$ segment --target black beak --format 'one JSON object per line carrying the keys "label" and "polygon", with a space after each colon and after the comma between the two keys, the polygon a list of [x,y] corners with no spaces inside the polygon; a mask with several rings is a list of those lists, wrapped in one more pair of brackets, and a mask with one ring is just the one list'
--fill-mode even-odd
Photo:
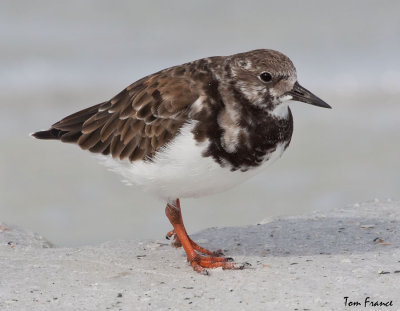
{"label": "black beak", "polygon": [[292,90],[286,93],[288,95],[292,96],[292,100],[298,101],[325,108],[327,108],[331,109],[331,106],[329,105],[321,99],[303,87],[297,82],[294,85]]}

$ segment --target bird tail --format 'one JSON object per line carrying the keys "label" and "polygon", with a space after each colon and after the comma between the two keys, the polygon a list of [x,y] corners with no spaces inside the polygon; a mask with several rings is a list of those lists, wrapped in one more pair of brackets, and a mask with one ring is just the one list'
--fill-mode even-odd
{"label": "bird tail", "polygon": [[32,133],[30,135],[38,139],[53,140],[60,140],[63,142],[68,142],[73,143],[77,142],[79,138],[82,134],[82,127],[85,121],[97,113],[101,104],[96,105],[77,112],[64,118],[58,122],[52,125],[49,130],[44,130]]}
{"label": "bird tail", "polygon": [[32,133],[29,135],[38,139],[52,139],[59,140],[65,132],[62,131],[54,128],[50,128],[52,129],[40,131]]}

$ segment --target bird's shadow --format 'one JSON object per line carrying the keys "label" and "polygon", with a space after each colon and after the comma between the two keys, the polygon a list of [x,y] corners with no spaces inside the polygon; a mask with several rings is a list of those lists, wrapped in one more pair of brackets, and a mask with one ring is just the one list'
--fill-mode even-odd
{"label": "bird's shadow", "polygon": [[267,223],[243,227],[210,228],[193,235],[193,240],[210,249],[222,249],[226,255],[238,256],[257,256],[261,257],[278,256],[297,256],[362,253],[380,250],[386,250],[400,247],[400,221],[386,218],[330,217],[315,217],[313,218],[287,218],[277,219]]}

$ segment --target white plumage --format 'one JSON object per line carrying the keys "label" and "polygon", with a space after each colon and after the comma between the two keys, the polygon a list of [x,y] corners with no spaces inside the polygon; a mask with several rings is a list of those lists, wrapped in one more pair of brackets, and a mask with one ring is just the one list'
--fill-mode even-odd
{"label": "white plumage", "polygon": [[112,170],[122,175],[125,180],[140,187],[143,191],[148,192],[162,199],[171,200],[178,198],[197,197],[217,193],[233,187],[247,180],[261,171],[281,156],[284,150],[284,144],[279,144],[274,152],[267,154],[263,164],[258,167],[250,168],[245,172],[239,170],[231,171],[229,164],[223,167],[219,164],[211,157],[205,157],[201,154],[208,148],[208,141],[201,143],[196,142],[193,136],[192,131],[196,123],[195,121],[191,121],[183,126],[180,130],[179,134],[166,146],[156,153],[152,161],[140,161],[132,163],[108,158],[102,158],[102,163]]}

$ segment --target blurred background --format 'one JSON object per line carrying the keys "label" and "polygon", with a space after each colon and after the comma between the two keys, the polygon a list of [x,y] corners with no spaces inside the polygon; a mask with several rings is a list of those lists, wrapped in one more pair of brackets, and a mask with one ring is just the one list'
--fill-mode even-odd
{"label": "blurred background", "polygon": [[102,167],[93,156],[75,146],[52,141],[37,141],[27,135],[31,132],[44,129],[68,114],[108,99],[139,78],[164,68],[207,56],[226,55],[258,48],[270,48],[282,51],[292,59],[297,68],[300,83],[334,107],[331,111],[296,102],[290,104],[296,123],[292,143],[281,159],[263,173],[230,191],[205,198],[183,200],[183,214],[189,233],[213,226],[242,226],[256,223],[269,216],[303,214],[314,210],[339,208],[346,204],[373,199],[400,199],[400,1],[395,1],[227,1],[76,1],[2,1],[0,5],[0,220],[34,230],[58,245],[75,246],[115,239],[162,238],[171,227],[164,215],[164,203],[120,182],[120,177]]}

